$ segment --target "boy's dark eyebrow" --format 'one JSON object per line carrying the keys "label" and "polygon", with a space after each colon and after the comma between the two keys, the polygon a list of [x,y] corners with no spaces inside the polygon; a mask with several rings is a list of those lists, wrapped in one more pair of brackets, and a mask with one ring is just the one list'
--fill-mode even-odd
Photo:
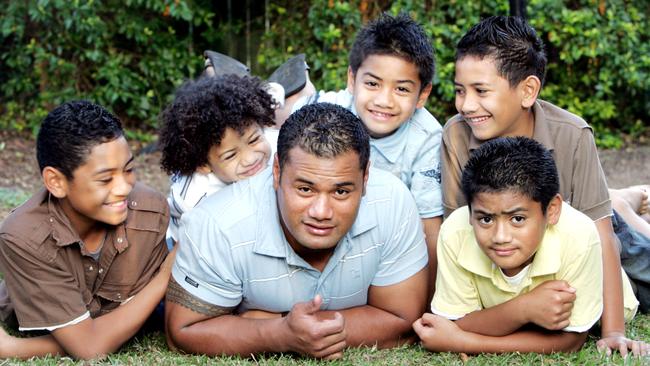
{"label": "boy's dark eyebrow", "polygon": [[[416,84],[415,81],[408,79],[404,79],[406,80],[397,80],[397,83],[409,83],[414,85]],[[383,80],[380,77],[370,72],[366,71],[363,75],[367,75],[379,80]]]}
{"label": "boy's dark eyebrow", "polygon": [[[514,208],[506,211],[502,211],[501,214],[510,215],[519,212],[525,212],[529,211],[529,210],[523,207],[516,207]],[[472,208],[472,212],[484,215],[491,216],[496,215],[493,213],[489,213],[484,211],[480,209]]]}
{"label": "boy's dark eyebrow", "polygon": [[[103,169],[97,171],[92,175],[99,175],[103,173],[115,170],[114,168],[107,168]],[[134,157],[135,156],[131,155],[130,159],[126,162],[125,167],[132,163],[134,161]]]}
{"label": "boy's dark eyebrow", "polygon": [[495,215],[493,213],[489,213],[479,209],[473,208],[472,209],[472,214],[477,214],[489,216]]}
{"label": "boy's dark eyebrow", "polygon": [[529,210],[523,207],[516,207],[512,209],[507,211],[503,211],[502,213],[508,215],[513,214],[519,212],[526,212]]}
{"label": "boy's dark eyebrow", "polygon": [[[478,86],[484,86],[489,85],[488,83],[484,82],[476,82],[469,85],[474,87]],[[457,86],[464,87],[464,85],[455,81],[454,80],[454,85]]]}

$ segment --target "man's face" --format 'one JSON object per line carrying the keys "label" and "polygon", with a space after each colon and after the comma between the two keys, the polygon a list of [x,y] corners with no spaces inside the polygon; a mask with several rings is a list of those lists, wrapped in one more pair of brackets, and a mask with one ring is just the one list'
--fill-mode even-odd
{"label": "man's face", "polygon": [[133,155],[124,137],[120,137],[112,141],[96,145],[91,150],[86,162],[73,171],[73,179],[65,181],[65,198],[62,202],[63,210],[76,228],[93,226],[98,222],[116,226],[127,218],[127,196],[131,191],[135,182]]}
{"label": "man's face", "polygon": [[378,138],[388,136],[394,132],[413,115],[415,109],[423,107],[431,90],[431,85],[426,86],[423,90],[416,65],[399,57],[386,55],[370,55],[362,63],[355,74],[349,69],[347,88],[353,95],[354,103],[357,114],[367,128],[371,137]]}
{"label": "man's face", "polygon": [[478,244],[485,254],[508,276],[514,276],[531,263],[536,252],[543,238],[547,225],[557,223],[561,201],[558,194],[552,201],[547,209],[547,215],[543,215],[541,204],[517,192],[506,191],[494,193],[479,193],[472,199],[470,222],[473,228]]}
{"label": "man's face", "polygon": [[511,87],[508,80],[498,74],[495,62],[490,56],[482,59],[472,56],[466,56],[456,62],[455,87],[455,107],[470,127],[475,138],[483,141],[499,137],[514,136],[527,136],[530,132],[532,117],[526,107],[531,103],[524,98],[523,81],[517,86]]}
{"label": "man's face", "polygon": [[222,181],[226,183],[230,183],[253,176],[267,167],[271,152],[271,148],[264,135],[261,127],[256,124],[247,127],[242,135],[232,128],[226,128],[224,135],[220,143],[211,147],[208,153],[208,165],[201,169],[206,173],[211,171]]}
{"label": "man's face", "polygon": [[368,176],[368,171],[360,169],[358,153],[351,151],[346,152],[332,159],[320,158],[306,152],[297,146],[288,151],[288,158],[281,172],[276,155],[273,168],[274,182],[282,227],[288,242],[296,252],[304,258],[319,253],[330,253],[349,230],[355,220]]}

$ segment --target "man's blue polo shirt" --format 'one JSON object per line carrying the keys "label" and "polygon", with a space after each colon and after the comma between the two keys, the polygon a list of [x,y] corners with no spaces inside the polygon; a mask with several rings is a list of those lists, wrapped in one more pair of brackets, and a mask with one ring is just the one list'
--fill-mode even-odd
{"label": "man's blue polo shirt", "polygon": [[175,280],[187,291],[205,302],[224,307],[238,307],[239,312],[254,309],[275,312],[288,312],[295,303],[307,301],[319,294],[324,298],[322,309],[338,310],[367,304],[368,286],[386,286],[396,284],[412,276],[427,265],[427,252],[417,208],[410,193],[403,183],[387,172],[371,168],[365,194],[362,199],[357,217],[350,230],[340,241],[322,273],[314,268],[295,253],[288,243],[281,228],[272,176],[272,169],[268,169],[254,177],[232,184],[206,199],[181,219],[179,248],[172,273]]}

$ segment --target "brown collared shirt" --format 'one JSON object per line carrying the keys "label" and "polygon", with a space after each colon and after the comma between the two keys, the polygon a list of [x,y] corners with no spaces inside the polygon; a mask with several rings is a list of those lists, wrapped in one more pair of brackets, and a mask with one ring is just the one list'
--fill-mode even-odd
{"label": "brown collared shirt", "polygon": [[[612,215],[611,205],[605,176],[599,160],[592,130],[583,119],[548,102],[538,100],[533,107],[535,122],[533,138],[551,151],[557,167],[560,181],[560,194],[565,201],[595,221]],[[441,156],[442,172],[443,203],[446,217],[455,209],[467,204],[460,187],[462,170],[469,158],[471,151],[479,147],[483,141],[477,140],[473,135],[470,128],[458,114],[449,120],[444,126]]]}
{"label": "brown collared shirt", "polygon": [[[168,252],[165,242],[165,234],[169,219],[169,212],[165,197],[142,184],[137,183],[128,197],[128,212],[126,221],[116,226],[108,226],[105,241],[98,260],[94,260],[85,249],[55,197],[51,196],[44,188],[7,217],[0,228],[0,269],[4,275],[10,303],[0,305],[13,307],[21,330],[52,330],[84,320],[89,316],[95,318],[112,310],[139,292],[153,277]],[[6,309],[0,309],[3,314],[7,313]]]}

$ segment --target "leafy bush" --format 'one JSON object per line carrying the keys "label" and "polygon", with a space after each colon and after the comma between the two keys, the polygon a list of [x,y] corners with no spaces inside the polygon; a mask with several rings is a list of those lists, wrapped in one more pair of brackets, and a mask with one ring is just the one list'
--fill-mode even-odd
{"label": "leafy bush", "polygon": [[[454,48],[461,36],[484,16],[508,13],[508,1],[489,0],[474,2],[459,1],[385,0],[313,0],[307,3],[284,0],[251,1],[246,8],[234,6],[230,0],[227,15],[225,3],[200,0],[161,0],[91,1],[40,0],[28,2],[9,1],[0,11],[0,128],[34,130],[47,111],[64,100],[83,97],[104,104],[117,113],[133,129],[148,130],[155,126],[158,113],[169,100],[174,89],[184,79],[198,76],[201,66],[201,51],[208,48],[230,54],[242,60],[243,36],[247,38],[246,58],[251,60],[254,73],[265,76],[290,56],[302,52],[306,53],[312,79],[318,88],[330,90],[345,87],[348,51],[359,27],[383,11],[394,13],[406,11],[419,22],[433,38],[437,64],[434,88],[427,107],[443,122],[455,113],[453,102]],[[550,62],[542,97],[583,117],[595,127],[598,144],[607,147],[621,146],[621,132],[634,136],[647,133],[646,124],[650,107],[650,4],[645,0],[529,0],[528,7],[529,20],[547,44]]]}
{"label": "leafy bush", "polygon": [[160,108],[167,102],[174,86],[195,73],[203,61],[193,48],[192,27],[208,23],[211,14],[200,9],[190,10],[189,1],[174,1],[169,4],[157,1],[137,0],[96,2],[92,1],[42,0],[38,1],[8,1],[0,11],[0,64],[3,71],[0,75],[0,97],[3,103],[0,120],[0,126],[16,129],[34,129],[48,110],[64,101],[76,98],[89,99],[109,107],[133,127],[144,128],[153,126]]}

